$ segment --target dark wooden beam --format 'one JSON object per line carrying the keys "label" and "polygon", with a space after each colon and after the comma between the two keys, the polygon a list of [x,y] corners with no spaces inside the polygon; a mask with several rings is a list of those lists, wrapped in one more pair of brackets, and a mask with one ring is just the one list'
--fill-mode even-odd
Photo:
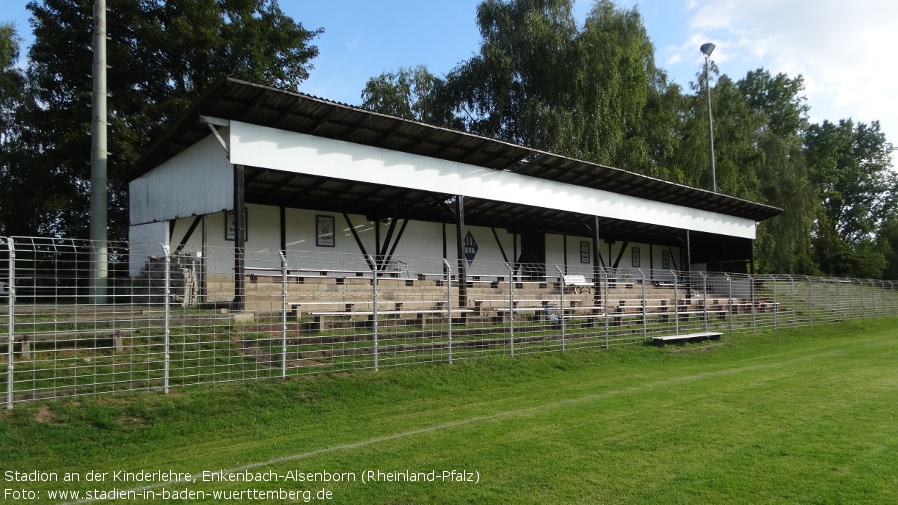
{"label": "dark wooden beam", "polygon": [[286,255],[286,248],[287,250],[286,241],[286,207],[282,205],[279,208],[280,235],[280,249],[283,254]]}
{"label": "dark wooden beam", "polygon": [[464,254],[464,234],[465,230],[464,217],[464,195],[456,195],[456,210],[457,224],[456,229],[458,277],[459,307],[463,308],[467,308],[466,262]]}
{"label": "dark wooden beam", "polygon": [[243,311],[245,307],[245,244],[246,228],[245,203],[245,165],[233,165],[234,195],[233,199],[234,207],[235,232],[234,253],[235,266],[234,275],[235,285],[234,283],[235,293],[233,304],[234,311]]}
{"label": "dark wooden beam", "polygon": [[601,283],[601,255],[599,247],[600,241],[600,225],[598,216],[594,216],[593,221],[593,230],[592,242],[593,264],[594,271],[593,282],[593,300],[594,306],[600,306],[602,302]]}
{"label": "dark wooden beam", "polygon": [[188,229],[185,235],[182,239],[175,251],[175,255],[176,254],[181,252],[201,221],[203,220],[203,215],[199,215],[201,216],[196,216],[194,220]]}
{"label": "dark wooden beam", "polygon": [[630,240],[625,240],[617,257],[613,264],[613,268],[618,268],[620,260],[621,260],[626,250],[626,249],[629,245]]}
{"label": "dark wooden beam", "polygon": [[350,219],[348,214],[344,212],[343,215],[346,222],[358,246],[360,251],[369,267],[372,271],[376,272],[376,265],[372,263],[362,241],[361,240],[355,228]]}

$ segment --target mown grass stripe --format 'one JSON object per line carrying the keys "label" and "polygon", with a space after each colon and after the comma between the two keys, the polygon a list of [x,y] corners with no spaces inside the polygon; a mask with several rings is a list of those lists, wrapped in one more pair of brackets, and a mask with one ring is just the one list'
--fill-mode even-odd
{"label": "mown grass stripe", "polygon": [[[518,409],[496,412],[491,414],[471,417],[418,429],[371,438],[355,442],[334,445],[317,449],[237,466],[220,470],[225,473],[235,473],[272,466],[334,452],[357,449],[373,445],[474,424],[542,412],[548,410],[606,399],[611,397],[644,392],[687,384],[715,378],[735,376],[751,372],[786,369],[800,363],[813,362],[825,357],[832,357],[849,353],[854,354],[860,349],[883,347],[883,342],[874,341],[862,343],[848,348],[844,347],[806,354],[781,361],[770,363],[761,363],[694,374],[667,378],[639,385],[540,404]],[[168,481],[145,486],[123,489],[124,492],[149,490],[184,483],[184,481]],[[65,503],[69,505],[87,503],[96,500],[82,500]]]}

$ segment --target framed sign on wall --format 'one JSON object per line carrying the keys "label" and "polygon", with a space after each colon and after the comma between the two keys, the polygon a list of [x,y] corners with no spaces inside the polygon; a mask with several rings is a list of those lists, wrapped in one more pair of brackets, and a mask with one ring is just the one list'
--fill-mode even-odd
{"label": "framed sign on wall", "polygon": [[590,243],[586,241],[580,241],[580,262],[584,264],[590,263]]}
{"label": "framed sign on wall", "polygon": [[[236,241],[236,233],[237,227],[236,225],[235,214],[233,210],[225,211],[225,240],[230,241]],[[244,208],[243,212],[244,222],[244,241],[248,241],[248,211]]]}
{"label": "framed sign on wall", "polygon": [[335,220],[333,216],[317,215],[316,218],[316,246],[321,247],[335,247]]}

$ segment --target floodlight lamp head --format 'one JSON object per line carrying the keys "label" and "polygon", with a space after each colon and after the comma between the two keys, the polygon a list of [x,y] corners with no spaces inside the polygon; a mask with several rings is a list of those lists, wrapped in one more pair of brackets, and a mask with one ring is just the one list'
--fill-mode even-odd
{"label": "floodlight lamp head", "polygon": [[715,44],[711,43],[704,43],[700,48],[701,52],[707,57],[711,57],[710,56],[715,48]]}

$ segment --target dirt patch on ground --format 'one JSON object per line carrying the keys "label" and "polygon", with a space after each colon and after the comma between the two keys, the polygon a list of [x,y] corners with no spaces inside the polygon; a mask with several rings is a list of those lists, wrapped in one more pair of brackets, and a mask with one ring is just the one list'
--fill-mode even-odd
{"label": "dirt patch on ground", "polygon": [[308,359],[298,359],[288,362],[288,366],[293,367],[316,367],[327,366],[327,364],[319,362],[314,360]]}
{"label": "dirt patch on ground", "polygon": [[35,416],[35,421],[42,423],[52,423],[56,421],[55,417],[52,411],[48,405],[40,406],[36,415]]}

